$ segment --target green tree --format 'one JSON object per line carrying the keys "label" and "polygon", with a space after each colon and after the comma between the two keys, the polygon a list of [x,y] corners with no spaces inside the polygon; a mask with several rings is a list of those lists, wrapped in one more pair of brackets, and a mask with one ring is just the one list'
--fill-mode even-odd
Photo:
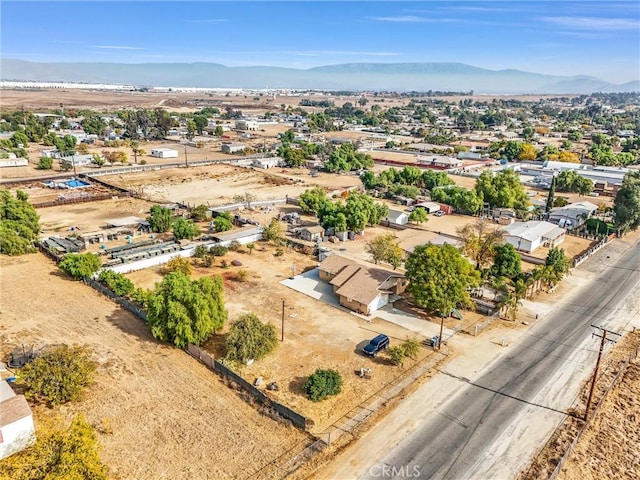
{"label": "green tree", "polygon": [[304,192],[299,196],[299,205],[303,212],[307,214],[316,214],[325,203],[329,202],[325,189],[319,187],[315,187]]}
{"label": "green tree", "polygon": [[178,217],[173,224],[173,235],[176,240],[188,239],[190,240],[199,235],[200,232],[198,226],[194,224],[193,220],[188,220],[182,217]]}
{"label": "green tree", "polygon": [[92,383],[96,367],[95,363],[90,358],[91,352],[84,347],[76,346],[59,345],[48,349],[27,365],[20,371],[19,382],[26,388],[25,395],[28,399],[41,400],[51,405],[55,406],[75,400],[79,398],[84,388]]}
{"label": "green tree", "polygon": [[545,212],[547,213],[553,208],[554,204],[555,191],[556,187],[557,179],[554,175],[552,181],[548,195],[545,208]]}
{"label": "green tree", "polygon": [[226,358],[233,361],[245,362],[252,359],[259,360],[265,357],[275,349],[278,343],[275,325],[271,323],[264,323],[255,315],[251,313],[243,315],[235,322],[230,327],[229,331],[225,337],[225,344]]}
{"label": "green tree", "polygon": [[557,190],[561,192],[569,192],[578,193],[582,195],[587,195],[593,191],[594,185],[592,180],[584,177],[574,170],[567,170],[562,172],[556,177],[553,179],[557,179]]}
{"label": "green tree", "polygon": [[37,442],[28,448],[0,461],[0,480],[108,480],[107,468],[102,462],[99,456],[99,445],[94,428],[88,423],[82,414],[76,414],[68,428],[62,428],[52,421],[46,420],[38,422],[38,429]]}
{"label": "green tree", "polygon": [[504,147],[504,154],[508,159],[513,160],[518,159],[522,150],[523,144],[519,141],[511,140],[513,141],[507,141]]}
{"label": "green tree", "polygon": [[63,259],[58,265],[61,270],[76,280],[81,280],[85,278],[91,278],[102,266],[102,262],[98,255],[88,252],[83,254],[73,253],[66,254]]}
{"label": "green tree", "polygon": [[224,307],[223,298],[223,283],[220,277],[209,278],[205,277],[192,281],[185,274],[175,272],[167,274],[150,295],[147,301],[147,316],[152,335],[159,340],[172,343],[181,348],[186,347],[187,343],[199,344],[206,340],[213,333],[221,329],[227,319],[227,312]]}
{"label": "green tree", "polygon": [[135,290],[135,286],[127,277],[120,273],[105,269],[106,270],[101,271],[98,277],[98,281],[104,284],[117,295],[121,297],[125,297],[131,294]]}
{"label": "green tree", "polygon": [[223,136],[224,132],[223,128],[221,125],[217,125],[214,131],[214,135],[218,137],[219,137]]}
{"label": "green tree", "polygon": [[253,249],[255,248],[255,244],[252,242],[251,242],[247,244],[246,247],[249,251],[250,255],[251,254]]}
{"label": "green tree", "polygon": [[525,208],[527,203],[527,196],[523,186],[520,182],[519,174],[512,169],[505,169],[496,174],[490,170],[486,170],[478,177],[475,189],[479,197],[483,198],[485,203],[486,202],[493,207],[499,207],[521,209]]}
{"label": "green tree", "polygon": [[213,220],[214,226],[216,232],[222,232],[230,230],[233,228],[233,223],[228,212],[224,212],[218,216]]}
{"label": "green tree", "polygon": [[308,379],[303,386],[304,390],[308,395],[310,400],[317,402],[324,400],[330,396],[336,395],[340,393],[343,382],[341,375],[336,370],[328,369],[317,369]]}
{"label": "green tree", "polygon": [[263,239],[267,241],[272,242],[276,244],[280,244],[284,238],[284,231],[281,222],[274,218],[271,221],[268,227],[263,230]]}
{"label": "green tree", "polygon": [[410,213],[409,217],[409,221],[416,224],[420,224],[424,223],[428,221],[428,216],[426,210],[423,208],[416,208]]}
{"label": "green tree", "polygon": [[566,256],[564,250],[556,247],[550,249],[545,260],[545,266],[549,268],[550,272],[550,279],[555,283],[561,281],[565,274],[569,272],[570,265],[569,260]]}
{"label": "green tree", "polygon": [[490,270],[491,275],[498,277],[515,278],[521,275],[521,258],[514,246],[508,243],[495,246],[494,251],[494,262]]}
{"label": "green tree", "polygon": [[180,273],[188,277],[193,273],[193,266],[191,262],[188,258],[178,256],[171,259],[166,265],[166,272],[175,272]]}
{"label": "green tree", "polygon": [[208,120],[206,116],[197,114],[193,116],[193,121],[195,125],[197,131],[199,135],[202,135],[204,129],[208,124]]}
{"label": "green tree", "polygon": [[455,247],[448,245],[439,245],[427,244],[417,246],[407,259],[405,263],[406,275],[409,280],[408,290],[418,305],[428,310],[434,310],[447,315],[460,304],[468,305],[472,302],[467,289],[480,285],[480,275]]}
{"label": "green tree", "polygon": [[190,218],[195,221],[197,222],[201,222],[207,220],[208,216],[208,208],[205,204],[200,204],[192,209],[190,213]]}
{"label": "green tree", "polygon": [[614,202],[614,212],[616,225],[624,229],[630,228],[635,230],[640,224],[640,171],[630,171],[623,178],[622,186],[616,194]]}
{"label": "green tree", "polygon": [[157,205],[153,205],[150,210],[150,215],[147,219],[153,232],[160,233],[167,232],[171,228],[173,220],[173,214],[171,210],[167,208]]}
{"label": "green tree", "polygon": [[398,238],[389,232],[388,234],[382,234],[375,237],[366,243],[366,250],[372,257],[374,263],[383,262],[389,263],[396,268],[401,265],[403,259],[404,253],[398,242]]}
{"label": "green tree", "polygon": [[7,190],[2,189],[0,192],[0,253],[12,256],[26,254],[34,251],[36,242],[40,231],[39,218],[34,207],[28,201],[28,197],[23,191],[18,190],[15,197]]}
{"label": "green tree", "polygon": [[500,244],[503,238],[504,232],[493,224],[483,220],[478,220],[471,224],[467,224],[463,227],[458,229],[457,232],[462,241],[462,252],[475,262],[477,271],[479,270],[490,262],[494,256],[496,246]]}
{"label": "green tree", "polygon": [[53,159],[49,157],[41,157],[38,164],[37,168],[41,170],[51,170],[53,167]]}

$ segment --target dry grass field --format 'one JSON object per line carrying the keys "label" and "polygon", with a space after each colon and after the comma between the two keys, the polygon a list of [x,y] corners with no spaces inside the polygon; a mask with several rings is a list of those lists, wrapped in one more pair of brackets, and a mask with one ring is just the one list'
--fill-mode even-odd
{"label": "dry grass field", "polygon": [[[11,349],[22,344],[40,346],[63,342],[90,346],[99,365],[97,379],[81,402],[62,407],[59,412],[67,419],[77,412],[83,412],[89,421],[100,429],[99,439],[103,447],[101,457],[111,469],[110,477],[116,479],[159,479],[248,478],[272,460],[305,440],[305,434],[264,416],[243,401],[214,374],[182,351],[155,341],[141,321],[89,287],[69,279],[60,273],[53,263],[39,253],[13,259],[2,258],[2,310],[0,316],[0,352],[4,360]],[[36,411],[36,419],[54,413],[40,406]]]}
{"label": "dry grass field", "polygon": [[[274,354],[249,366],[240,367],[239,373],[250,382],[260,376],[264,378],[263,389],[270,381],[278,381],[281,391],[265,393],[313,420],[315,425],[312,431],[320,432],[385,385],[415,362],[409,359],[402,368],[393,366],[383,357],[372,359],[362,356],[359,351],[365,341],[380,333],[389,334],[393,345],[402,342],[409,336],[416,336],[412,332],[374,316],[368,320],[345,309],[334,307],[283,286],[278,282],[291,275],[291,265],[295,264],[297,274],[318,264],[312,257],[287,249],[283,256],[275,256],[275,247],[260,242],[252,253],[229,252],[223,259],[229,264],[234,260],[239,260],[243,266],[222,268],[222,259],[217,259],[213,267],[198,267],[191,278],[220,274],[225,280],[225,302],[231,322],[246,313],[253,313],[263,320],[274,324],[280,337],[282,317],[282,302],[285,302],[284,340]],[[319,403],[309,402],[301,386],[316,368],[330,368],[338,370],[344,378],[343,392],[338,396]],[[151,288],[162,279],[163,271],[162,266],[126,274],[138,287]],[[218,357],[224,356],[223,335],[215,335],[204,347]],[[363,380],[354,373],[362,367],[373,367],[372,380]],[[246,281],[234,280],[239,269],[249,273]],[[428,351],[424,349],[417,358],[422,358]]]}

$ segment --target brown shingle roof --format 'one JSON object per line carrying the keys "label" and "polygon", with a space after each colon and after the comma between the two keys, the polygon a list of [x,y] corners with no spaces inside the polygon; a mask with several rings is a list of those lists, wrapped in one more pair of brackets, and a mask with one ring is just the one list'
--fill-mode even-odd
{"label": "brown shingle roof", "polygon": [[337,287],[336,294],[340,295],[362,304],[367,305],[373,301],[379,293],[387,291],[380,288],[389,277],[404,277],[401,274],[378,267],[368,266],[351,259],[337,255],[332,255],[319,264],[322,270],[336,275],[329,283]]}

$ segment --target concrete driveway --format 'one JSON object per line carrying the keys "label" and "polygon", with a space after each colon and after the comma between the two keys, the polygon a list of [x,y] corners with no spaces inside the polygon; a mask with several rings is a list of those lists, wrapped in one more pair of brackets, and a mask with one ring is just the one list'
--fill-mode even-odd
{"label": "concrete driveway", "polygon": [[[280,283],[294,290],[333,306],[365,320],[370,321],[376,317],[397,325],[423,337],[429,338],[440,333],[440,326],[437,324],[396,309],[392,305],[388,305],[376,311],[370,316],[362,315],[347,309],[339,304],[338,298],[333,292],[333,288],[329,283],[319,280],[319,270],[316,268],[291,278],[283,279]],[[455,332],[449,329],[445,329],[443,335],[445,341],[451,337]]]}

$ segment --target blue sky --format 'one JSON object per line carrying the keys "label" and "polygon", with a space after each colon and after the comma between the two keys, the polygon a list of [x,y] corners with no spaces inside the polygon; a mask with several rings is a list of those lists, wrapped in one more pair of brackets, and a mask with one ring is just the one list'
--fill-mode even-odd
{"label": "blue sky", "polygon": [[193,2],[149,1],[128,2],[122,1],[39,1],[33,2],[2,0],[0,7],[1,19],[0,50],[2,57],[44,62],[124,62],[128,63],[211,62],[232,66],[263,65],[303,68],[331,64],[357,62],[459,62],[490,69],[516,69],[548,74],[570,75],[587,74],[617,83],[640,79],[640,2],[623,0],[577,1],[388,1],[324,2],[294,1],[277,2],[265,1],[197,1]]}

